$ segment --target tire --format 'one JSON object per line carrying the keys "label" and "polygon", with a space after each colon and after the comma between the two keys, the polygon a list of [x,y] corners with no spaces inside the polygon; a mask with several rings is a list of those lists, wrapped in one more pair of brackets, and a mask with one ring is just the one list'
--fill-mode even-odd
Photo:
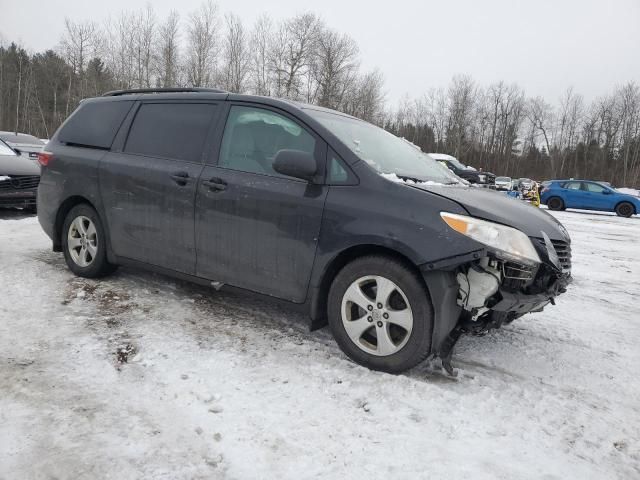
{"label": "tire", "polygon": [[118,267],[107,261],[106,250],[106,235],[101,221],[96,211],[90,206],[86,204],[79,204],[72,208],[66,216],[61,234],[61,241],[65,259],[69,269],[78,276],[88,278],[97,278],[105,276],[113,272]]}
{"label": "tire", "polygon": [[334,278],[328,297],[328,320],[333,335],[341,350],[355,362],[368,368],[391,373],[399,373],[411,368],[424,360],[430,353],[434,316],[430,296],[419,276],[400,262],[388,257],[378,255],[363,257],[348,264]]}
{"label": "tire", "polygon": [[632,216],[635,212],[635,208],[634,207],[631,203],[627,202],[621,202],[616,206],[615,211],[617,215],[623,217],[628,218]]}
{"label": "tire", "polygon": [[547,205],[550,210],[556,211],[560,211],[565,209],[564,203],[562,199],[558,197],[552,197],[547,201]]}

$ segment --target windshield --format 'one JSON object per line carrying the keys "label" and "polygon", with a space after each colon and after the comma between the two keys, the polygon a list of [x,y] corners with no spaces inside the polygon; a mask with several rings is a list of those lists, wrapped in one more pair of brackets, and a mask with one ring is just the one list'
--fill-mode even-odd
{"label": "windshield", "polygon": [[460,161],[453,157],[450,157],[452,158],[445,160],[450,163],[455,167],[462,170],[466,170],[470,168],[469,167],[461,163]]}
{"label": "windshield", "polygon": [[9,156],[16,156],[16,154],[4,141],[0,140],[0,155]]}
{"label": "windshield", "polygon": [[497,182],[510,182],[511,180],[511,178],[509,177],[498,177],[494,180]]}
{"label": "windshield", "polygon": [[418,148],[380,128],[366,122],[341,115],[310,109],[305,111],[320,123],[343,142],[356,156],[368,164],[380,174],[396,174],[399,178],[450,184],[458,182],[447,174],[432,158],[425,154]]}

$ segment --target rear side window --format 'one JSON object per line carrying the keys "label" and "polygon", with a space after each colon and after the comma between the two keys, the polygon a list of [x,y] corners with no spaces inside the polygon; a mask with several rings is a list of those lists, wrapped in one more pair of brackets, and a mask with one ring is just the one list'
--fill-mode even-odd
{"label": "rear side window", "polygon": [[168,103],[148,103],[140,106],[130,130],[124,151],[128,153],[194,162],[200,162],[204,144],[214,113],[215,105],[211,104]]}
{"label": "rear side window", "polygon": [[82,104],[63,126],[57,138],[63,143],[103,149],[109,149],[122,122],[132,105],[131,101],[110,101],[106,102],[91,102]]}
{"label": "rear side window", "polygon": [[564,184],[564,188],[566,189],[573,190],[580,190],[581,188],[581,182],[568,182]]}

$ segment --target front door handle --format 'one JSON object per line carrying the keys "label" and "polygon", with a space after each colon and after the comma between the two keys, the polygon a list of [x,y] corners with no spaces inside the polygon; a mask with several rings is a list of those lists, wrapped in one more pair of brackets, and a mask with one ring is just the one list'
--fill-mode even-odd
{"label": "front door handle", "polygon": [[175,172],[169,176],[174,180],[175,184],[176,183],[181,186],[185,186],[189,180],[189,176],[188,172],[182,171],[178,171],[180,172]]}
{"label": "front door handle", "polygon": [[222,191],[226,189],[227,188],[227,184],[223,179],[214,177],[208,180],[205,180],[201,183],[206,187],[210,189],[208,190],[215,191]]}

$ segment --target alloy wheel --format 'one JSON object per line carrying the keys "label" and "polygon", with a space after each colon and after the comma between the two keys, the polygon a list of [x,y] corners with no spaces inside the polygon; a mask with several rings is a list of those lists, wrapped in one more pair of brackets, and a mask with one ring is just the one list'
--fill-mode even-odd
{"label": "alloy wheel", "polygon": [[77,216],[71,223],[69,227],[67,239],[68,251],[74,263],[81,267],[88,267],[94,260],[97,254],[98,248],[98,238],[96,229],[94,223],[87,216]]}
{"label": "alloy wheel", "polygon": [[378,356],[389,356],[401,350],[410,338],[413,327],[413,314],[407,298],[402,289],[392,281],[382,276],[366,276],[358,279],[351,284],[344,293],[341,306],[341,315],[344,328],[351,341],[364,351],[370,354]]}

